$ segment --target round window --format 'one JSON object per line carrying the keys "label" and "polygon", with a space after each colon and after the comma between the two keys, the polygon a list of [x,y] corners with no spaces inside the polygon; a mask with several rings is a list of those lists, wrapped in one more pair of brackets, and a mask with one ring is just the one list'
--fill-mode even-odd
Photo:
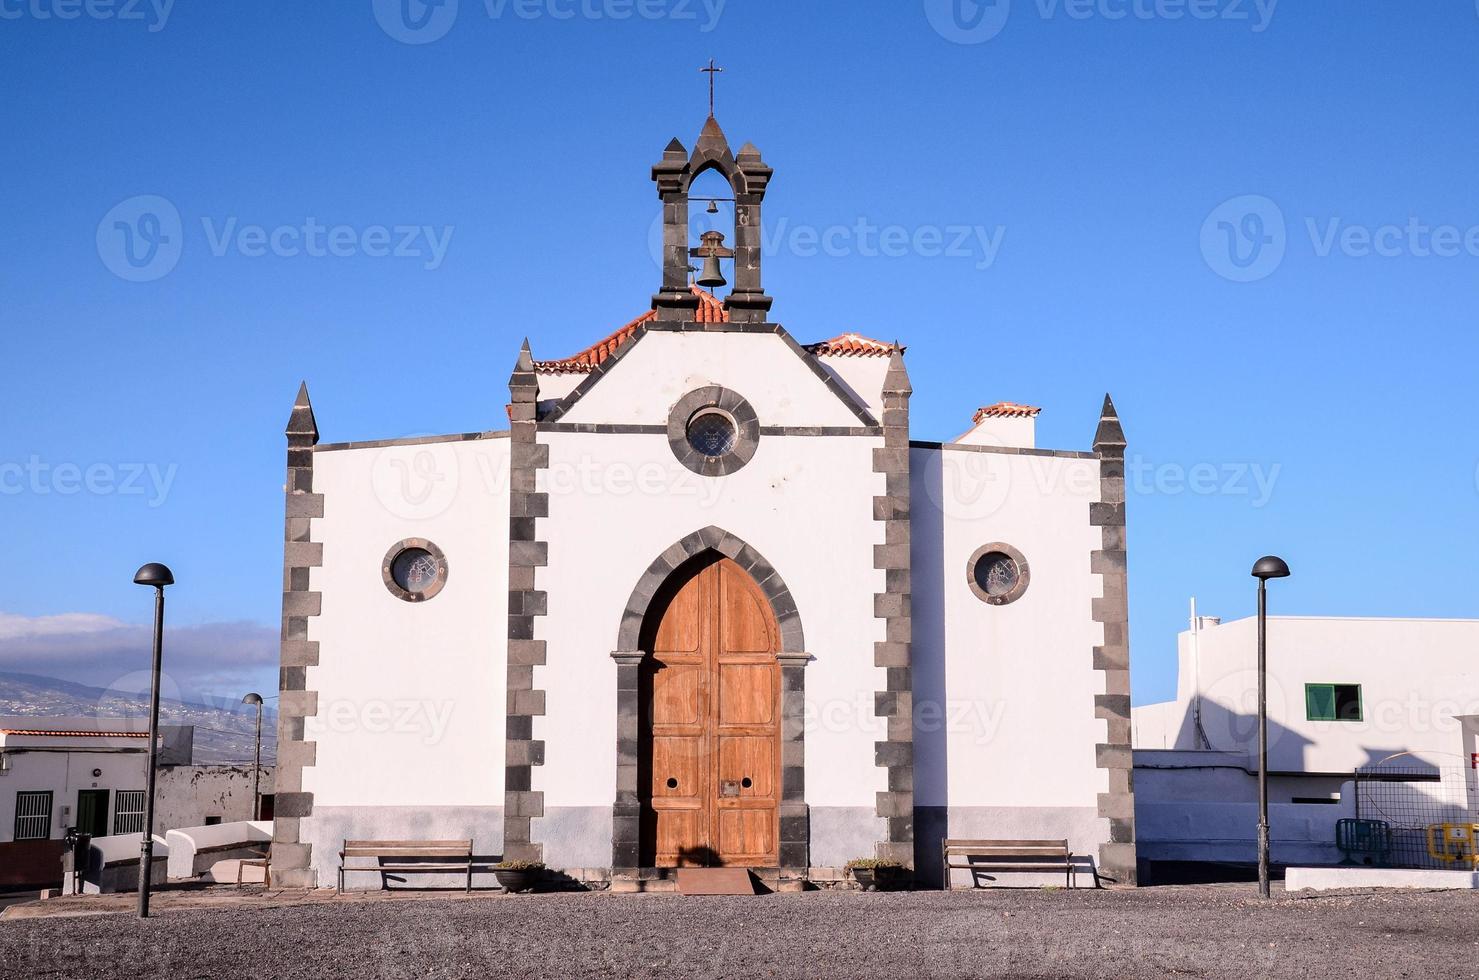
{"label": "round window", "polygon": [[988,604],[1002,605],[1015,601],[1024,593],[1029,583],[1029,569],[1025,557],[1016,549],[1002,543],[993,543],[979,548],[970,558],[967,568],[967,581],[973,593]]}
{"label": "round window", "polygon": [[977,563],[975,569],[976,584],[991,597],[1000,597],[1009,594],[1016,586],[1021,577],[1016,561],[1005,553],[995,552],[982,557]]}
{"label": "round window", "polygon": [[716,409],[707,409],[696,414],[690,419],[686,431],[686,437],[690,447],[706,458],[717,458],[725,456],[734,450],[738,435],[735,423],[727,414]]}
{"label": "round window", "polygon": [[445,557],[436,545],[421,539],[409,539],[393,546],[387,554],[382,569],[385,584],[391,593],[401,599],[413,602],[426,600],[436,595],[446,582],[447,566]]}

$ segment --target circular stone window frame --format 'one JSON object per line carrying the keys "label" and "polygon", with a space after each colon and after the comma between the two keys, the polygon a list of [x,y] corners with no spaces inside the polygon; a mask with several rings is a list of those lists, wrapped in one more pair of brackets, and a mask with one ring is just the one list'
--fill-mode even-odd
{"label": "circular stone window frame", "polygon": [[[675,456],[687,469],[702,476],[715,477],[725,476],[740,469],[752,459],[758,447],[760,425],[755,411],[748,401],[734,391],[718,386],[707,386],[690,392],[682,397],[670,412],[667,424],[668,441]],[[688,426],[698,415],[715,410],[728,417],[735,426],[736,435],[734,445],[730,451],[718,457],[705,456],[692,446],[688,438]]]}
{"label": "circular stone window frame", "polygon": [[[1024,594],[1030,583],[1030,571],[1029,564],[1024,555],[1017,549],[1003,542],[993,542],[981,546],[971,555],[966,564],[966,578],[968,586],[974,595],[989,605],[1000,606],[1014,602]],[[1018,570],[1018,579],[1012,589],[1001,595],[992,595],[982,588],[977,579],[976,572],[978,563],[987,556],[993,554],[1003,554],[1014,561]]]}
{"label": "circular stone window frame", "polygon": [[[382,579],[388,591],[397,598],[412,603],[423,602],[435,597],[445,586],[449,573],[448,563],[444,553],[437,545],[427,539],[417,538],[409,538],[396,543],[387,551],[382,564]],[[412,592],[402,588],[394,579],[393,572],[394,563],[401,553],[411,549],[424,550],[437,560],[439,573],[435,582],[430,588],[417,592]]]}

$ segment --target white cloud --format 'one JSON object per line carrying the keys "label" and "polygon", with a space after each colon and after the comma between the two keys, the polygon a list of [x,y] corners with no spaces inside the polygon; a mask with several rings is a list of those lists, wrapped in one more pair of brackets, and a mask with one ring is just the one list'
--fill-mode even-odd
{"label": "white cloud", "polygon": [[[104,615],[82,612],[36,617],[0,612],[0,671],[40,675],[100,688],[137,690],[141,683],[146,686],[151,666],[152,626],[126,623]],[[278,630],[246,621],[172,627],[166,624],[164,640],[164,669],[167,687],[173,687],[187,700],[206,694],[277,686],[272,676],[278,664]]]}

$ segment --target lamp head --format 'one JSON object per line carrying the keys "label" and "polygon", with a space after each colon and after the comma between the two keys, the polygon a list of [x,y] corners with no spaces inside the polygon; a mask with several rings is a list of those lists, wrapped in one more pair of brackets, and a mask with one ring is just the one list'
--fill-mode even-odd
{"label": "lamp head", "polygon": [[1265,581],[1272,578],[1283,578],[1291,576],[1290,568],[1283,559],[1275,556],[1265,556],[1257,561],[1254,565],[1251,572],[1252,576]]}
{"label": "lamp head", "polygon": [[137,584],[160,588],[173,585],[175,580],[169,568],[162,563],[152,562],[144,565],[138,570],[133,580]]}
{"label": "lamp head", "polygon": [[261,705],[263,702],[263,698],[258,694],[254,692],[245,695],[242,700],[242,704],[255,705]]}

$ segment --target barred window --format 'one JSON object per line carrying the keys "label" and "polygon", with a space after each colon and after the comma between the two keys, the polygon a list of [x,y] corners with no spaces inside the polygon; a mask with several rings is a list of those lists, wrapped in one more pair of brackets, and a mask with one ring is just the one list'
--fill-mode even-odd
{"label": "barred window", "polygon": [[145,791],[120,791],[115,794],[115,807],[114,834],[142,833],[144,827],[145,807]]}
{"label": "barred window", "polygon": [[17,841],[26,840],[49,839],[51,829],[52,791],[23,791],[16,794],[16,813],[13,839]]}

